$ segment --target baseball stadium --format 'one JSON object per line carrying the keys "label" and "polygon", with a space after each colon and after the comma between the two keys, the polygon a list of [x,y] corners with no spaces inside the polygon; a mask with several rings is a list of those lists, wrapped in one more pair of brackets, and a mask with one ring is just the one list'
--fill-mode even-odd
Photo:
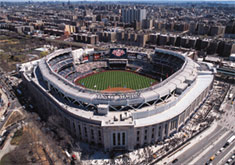
{"label": "baseball stadium", "polygon": [[113,70],[115,71],[107,71],[99,72],[77,80],[76,79],[75,84],[81,85],[87,88],[94,89],[94,90],[115,91],[126,91],[139,89],[148,87],[157,82],[155,80],[151,78],[150,78],[143,75],[135,74],[134,72],[118,70]]}
{"label": "baseball stadium", "polygon": [[126,150],[130,151],[143,146],[157,143],[169,137],[181,129],[211,92],[214,77],[212,68],[206,64],[198,63],[189,58],[187,52],[185,53],[157,48],[151,52],[144,52],[129,50],[126,48],[113,48],[103,51],[96,51],[93,49],[80,49],[74,50],[68,48],[58,50],[41,59],[19,65],[18,68],[24,84],[37,104],[41,116],[46,119],[52,116],[58,119],[68,131],[74,137],[90,144],[102,146],[105,151],[118,150]]}

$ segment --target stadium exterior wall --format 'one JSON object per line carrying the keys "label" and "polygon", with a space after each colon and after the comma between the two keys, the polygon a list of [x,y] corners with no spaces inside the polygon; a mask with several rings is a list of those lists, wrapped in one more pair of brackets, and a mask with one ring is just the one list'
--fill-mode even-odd
{"label": "stadium exterior wall", "polygon": [[[179,130],[180,127],[185,124],[185,123],[200,105],[207,96],[211,88],[212,88],[213,78],[209,84],[194,100],[190,105],[179,114],[165,121],[158,123],[156,120],[156,123],[152,125],[137,126],[135,125],[116,125],[112,126],[106,125],[102,125],[102,123],[95,120],[80,117],[70,113],[60,105],[56,98],[52,95],[48,93],[45,89],[41,87],[33,81],[31,81],[25,73],[21,71],[21,76],[25,85],[28,89],[37,104],[38,109],[40,114],[45,117],[52,116],[56,116],[66,129],[74,136],[81,140],[89,143],[103,146],[105,151],[109,151],[115,149],[124,149],[130,151],[137,147],[155,143],[169,137],[170,135]],[[114,143],[120,143],[120,145],[114,145]]]}

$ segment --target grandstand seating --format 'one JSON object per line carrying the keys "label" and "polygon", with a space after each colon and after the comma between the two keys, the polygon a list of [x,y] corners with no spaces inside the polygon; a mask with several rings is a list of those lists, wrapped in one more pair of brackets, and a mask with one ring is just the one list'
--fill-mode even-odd
{"label": "grandstand seating", "polygon": [[53,66],[58,63],[62,61],[63,61],[68,58],[72,58],[72,55],[69,53],[64,53],[66,54],[62,54],[53,58],[49,61],[49,65],[52,66]]}
{"label": "grandstand seating", "polygon": [[[160,79],[160,76],[163,80],[164,79],[168,77],[180,68],[184,64],[184,60],[176,56],[166,54],[162,53],[159,53],[152,57],[152,61],[148,60],[149,61],[145,61],[137,59],[133,60],[131,58],[126,66],[126,67],[135,72],[146,75],[155,79]],[[71,54],[69,53],[65,53],[60,55],[53,58],[48,62],[53,71],[57,72],[60,75],[66,79],[72,82],[76,79],[80,78],[89,74],[93,73],[93,70],[97,69],[106,68],[107,70],[107,61],[103,59],[101,59],[98,61],[89,61],[89,62],[78,65],[77,66],[73,64],[73,58]]]}

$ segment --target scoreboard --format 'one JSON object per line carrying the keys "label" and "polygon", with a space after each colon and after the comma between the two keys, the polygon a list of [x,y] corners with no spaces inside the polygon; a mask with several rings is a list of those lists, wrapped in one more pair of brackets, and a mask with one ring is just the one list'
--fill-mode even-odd
{"label": "scoreboard", "polygon": [[111,48],[110,51],[110,58],[120,59],[123,58],[121,59],[125,58],[126,60],[127,56],[127,52],[126,48]]}

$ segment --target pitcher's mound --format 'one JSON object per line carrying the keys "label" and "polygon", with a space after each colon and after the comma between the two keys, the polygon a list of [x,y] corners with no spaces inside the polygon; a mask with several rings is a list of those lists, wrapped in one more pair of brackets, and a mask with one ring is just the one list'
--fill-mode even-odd
{"label": "pitcher's mound", "polygon": [[102,91],[107,92],[116,92],[114,91],[118,92],[120,91],[125,92],[130,92],[135,90],[128,88],[117,87],[113,87],[115,88],[108,88]]}

